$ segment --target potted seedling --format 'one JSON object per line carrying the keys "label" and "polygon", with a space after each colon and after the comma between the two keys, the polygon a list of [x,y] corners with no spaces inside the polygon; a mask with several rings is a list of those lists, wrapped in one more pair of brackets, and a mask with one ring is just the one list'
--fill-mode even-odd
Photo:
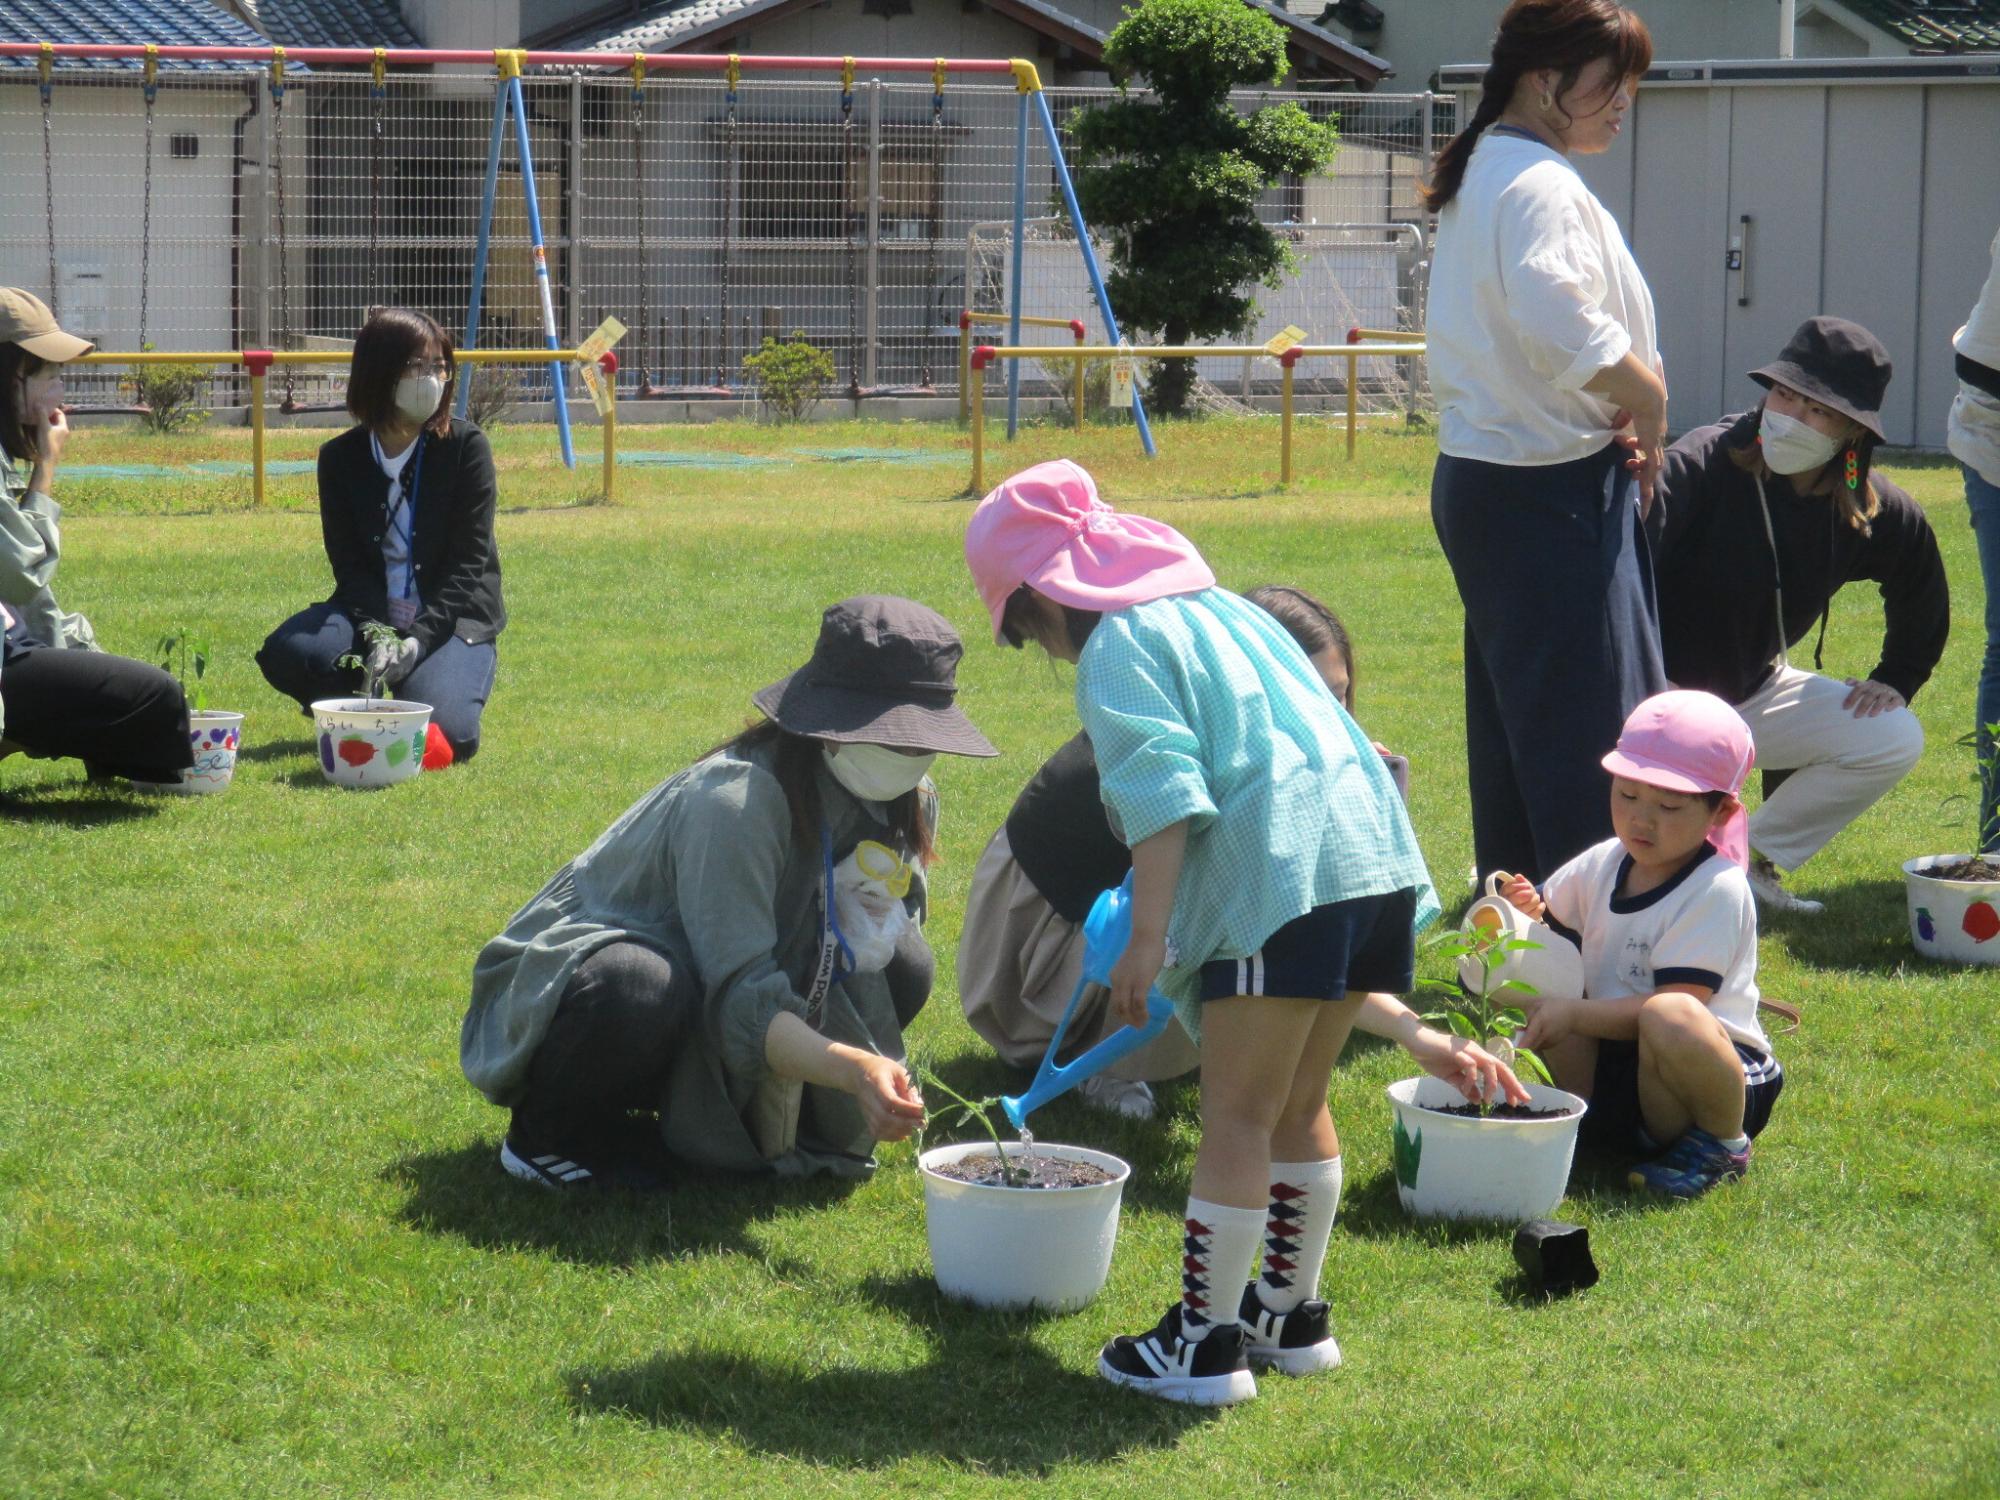
{"label": "potted seedling", "polygon": [[[2000,854],[1953,853],[1919,857],[1903,864],[1912,941],[1920,955],[1942,961],[1972,964],[2000,964]],[[1976,754],[1974,778],[1983,787],[2000,774],[2000,722],[1986,726],[1983,754],[1977,753],[1981,736],[1968,736]],[[1973,830],[1973,848],[1992,848],[1996,828],[1993,820]],[[1981,810],[1983,801],[1975,795],[1972,806]]]}
{"label": "potted seedling", "polygon": [[947,1295],[985,1307],[1075,1310],[1095,1299],[1108,1274],[1128,1164],[1115,1156],[1075,1146],[1036,1143],[1025,1130],[1019,1143],[1003,1143],[995,1120],[1000,1098],[966,1099],[919,1061],[911,1066],[928,1099],[949,1101],[926,1120],[926,1128],[976,1125],[984,1139],[927,1148],[919,1134],[918,1162],[924,1186],[927,1233],[936,1281]]}
{"label": "potted seedling", "polygon": [[372,789],[409,779],[421,770],[432,705],[397,699],[389,695],[382,678],[368,674],[368,662],[385,646],[392,654],[401,637],[393,627],[372,620],[360,626],[361,652],[341,657],[336,665],[364,672],[364,696],[319,700],[312,704],[321,767],[326,779],[338,786]]}
{"label": "potted seedling", "polygon": [[184,625],[162,636],[157,646],[161,667],[179,680],[189,711],[189,732],[194,764],[180,772],[178,780],[166,782],[134,782],[141,789],[176,794],[218,793],[230,785],[235,767],[244,714],[208,708],[205,677],[211,653],[207,640],[195,637]]}
{"label": "potted seedling", "polygon": [[1470,1104],[1449,1082],[1426,1075],[1394,1082],[1387,1090],[1392,1107],[1394,1167],[1404,1210],[1418,1217],[1519,1221],[1547,1217],[1564,1195],[1585,1100],[1554,1087],[1540,1058],[1511,1040],[1526,1018],[1510,994],[1533,994],[1533,987],[1518,979],[1496,980],[1496,971],[1536,943],[1476,923],[1434,944],[1452,966],[1451,978],[1424,981],[1423,989],[1438,999],[1438,1008],[1422,1019],[1489,1048],[1514,1068],[1532,1100],[1527,1106],[1489,1100]]}

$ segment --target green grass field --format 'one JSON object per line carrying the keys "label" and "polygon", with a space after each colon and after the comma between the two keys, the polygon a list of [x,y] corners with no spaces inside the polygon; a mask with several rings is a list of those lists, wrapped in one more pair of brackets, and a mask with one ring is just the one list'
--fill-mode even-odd
{"label": "green grass field", "polygon": [[[791,457],[784,466],[623,467],[617,505],[594,504],[595,471],[563,472],[547,430],[503,430],[501,542],[511,616],[480,759],[372,796],[323,786],[303,718],[262,684],[251,655],[268,628],[327,587],[309,474],[276,480],[268,508],[250,512],[245,479],[72,480],[60,596],[132,655],[183,622],[215,645],[212,703],[248,712],[237,783],[221,798],[156,801],[87,786],[76,763],[0,766],[0,1493],[22,1496],[1144,1495],[1589,1496],[1991,1495],[2000,1492],[2000,971],[1940,970],[1912,957],[1898,863],[1968,843],[1969,725],[1982,596],[1956,470],[1930,463],[1892,468],[1931,510],[1954,582],[1954,643],[1918,707],[1932,744],[1917,772],[1795,881],[1829,911],[1765,929],[1760,981],[1807,1016],[1780,1048],[1791,1082],[1746,1183],[1685,1206],[1628,1197],[1618,1161],[1582,1164],[1563,1214],[1589,1224],[1603,1284],[1556,1305],[1523,1299],[1503,1232],[1413,1226],[1396,1206],[1384,1085],[1409,1071],[1394,1052],[1358,1043],[1333,1085],[1349,1184],[1325,1279],[1347,1365],[1219,1415],[1166,1408],[1106,1387],[1090,1373],[1103,1338],[1149,1325],[1176,1286],[1180,1206],[1196,1139],[1194,1087],[1167,1088],[1162,1122],[1138,1128],[1061,1101],[1036,1116],[1039,1136],[1108,1147],[1135,1162],[1111,1281],[1095,1306],[1069,1317],[987,1316],[944,1302],[931,1285],[912,1149],[892,1146],[865,1185],[688,1182],[660,1201],[556,1202],[503,1177],[494,1158],[504,1118],[462,1083],[455,1048],[473,954],[517,906],[639,794],[744,721],[750,693],[804,659],[824,603],[855,592],[903,592],[943,610],[967,637],[963,703],[1005,755],[940,764],[945,809],[933,928],[941,988],[915,1030],[959,1088],[1014,1086],[959,1017],[950,964],[974,860],[1026,776],[1074,729],[1067,670],[990,646],[962,559],[964,441],[948,426],[627,429],[628,449]],[[1333,602],[1356,638],[1360,721],[1413,762],[1413,816],[1440,890],[1460,902],[1468,863],[1457,600],[1428,523],[1429,442],[1377,433],[1348,467],[1334,429],[1309,428],[1294,488],[1277,493],[1274,424],[1168,426],[1155,464],[1126,431],[1028,432],[993,468],[1073,453],[1120,506],[1152,510],[1192,534],[1230,587],[1289,581]],[[235,430],[161,442],[86,430],[71,462],[180,464],[248,456]],[[1855,585],[1836,602],[1825,660],[1836,674],[1872,667],[1881,621],[1871,590]],[[796,449],[959,450],[959,461],[824,461]],[[275,456],[308,459],[323,433],[277,435]]]}

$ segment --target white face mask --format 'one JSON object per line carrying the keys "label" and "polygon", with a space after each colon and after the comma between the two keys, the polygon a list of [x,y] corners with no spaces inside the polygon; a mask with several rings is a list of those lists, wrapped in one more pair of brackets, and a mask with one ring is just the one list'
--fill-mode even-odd
{"label": "white face mask", "polygon": [[935,753],[906,754],[887,747],[868,744],[842,744],[823,748],[823,753],[831,774],[850,792],[863,800],[883,802],[892,800],[918,787],[936,758]]}
{"label": "white face mask", "polygon": [[1821,432],[1802,421],[1771,410],[1767,407],[1762,415],[1759,432],[1763,458],[1774,473],[1788,476],[1816,469],[1831,461],[1841,446],[1838,438]]}
{"label": "white face mask", "polygon": [[443,395],[444,382],[441,377],[433,375],[403,376],[396,387],[395,404],[399,413],[414,423],[427,422],[436,412]]}

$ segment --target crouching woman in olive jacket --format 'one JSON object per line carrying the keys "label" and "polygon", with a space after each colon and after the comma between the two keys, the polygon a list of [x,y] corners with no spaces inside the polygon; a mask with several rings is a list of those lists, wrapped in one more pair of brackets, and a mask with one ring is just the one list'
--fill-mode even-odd
{"label": "crouching woman in olive jacket", "polygon": [[997,753],[953,704],[960,640],[942,617],[907,599],[870,596],[830,606],[808,664],[752,697],[765,718],[642,797],[585,852],[564,867],[479,955],[461,1038],[461,1068],[486,1098],[513,1111],[500,1162],[511,1175],[547,1188],[663,1185],[670,1158],[727,1170],[866,1175],[876,1141],[905,1139],[922,1119],[923,1104],[902,1063],[902,1033],[929,995],[933,963],[920,928],[936,800],[925,774],[938,752],[988,757]]}

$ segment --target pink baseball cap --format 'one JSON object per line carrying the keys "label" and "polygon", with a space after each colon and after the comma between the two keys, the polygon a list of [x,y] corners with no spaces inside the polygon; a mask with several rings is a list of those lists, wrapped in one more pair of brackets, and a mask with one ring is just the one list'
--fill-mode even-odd
{"label": "pink baseball cap", "polygon": [[1059,603],[1090,611],[1110,611],[1159,598],[1213,588],[1217,579],[1192,542],[1169,525],[1115,510],[1099,498],[1090,475],[1071,460],[1054,460],[1026,469],[999,484],[977,505],[964,540],[967,562],[992,619],[996,641],[1004,641],[1001,626],[1007,600],[1024,582]]}
{"label": "pink baseball cap", "polygon": [[[1755,760],[1753,739],[1746,723],[1731,706],[1711,693],[1689,690],[1671,690],[1645,699],[1628,717],[1616,746],[1600,763],[1613,774],[1669,790],[1692,794],[1718,792],[1738,797]],[[1741,865],[1748,865],[1747,817],[1740,806],[1722,830],[1710,838],[1720,852]]]}

